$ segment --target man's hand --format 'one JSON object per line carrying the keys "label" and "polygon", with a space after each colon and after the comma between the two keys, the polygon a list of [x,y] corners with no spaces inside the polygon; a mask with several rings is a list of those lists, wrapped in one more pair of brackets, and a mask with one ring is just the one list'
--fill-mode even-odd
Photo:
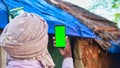
{"label": "man's hand", "polygon": [[[72,57],[72,55],[70,43],[68,39],[68,36],[66,36],[66,46],[63,50],[63,48],[59,48],[59,50],[61,54],[64,58],[71,57]],[[55,47],[56,42],[55,41],[55,37],[53,37],[54,45]]]}

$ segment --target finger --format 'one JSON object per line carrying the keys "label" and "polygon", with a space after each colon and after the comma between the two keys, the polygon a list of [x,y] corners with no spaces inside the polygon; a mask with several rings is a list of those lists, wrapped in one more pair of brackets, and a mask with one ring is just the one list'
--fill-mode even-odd
{"label": "finger", "polygon": [[66,36],[66,40],[68,37],[69,36]]}
{"label": "finger", "polygon": [[56,43],[55,38],[56,37],[52,37],[54,45]]}
{"label": "finger", "polygon": [[56,47],[56,44],[53,44],[54,47]]}
{"label": "finger", "polygon": [[54,44],[56,44],[56,41],[53,41]]}
{"label": "finger", "polygon": [[67,50],[71,48],[69,40],[69,38],[70,37],[66,36],[66,45],[65,50]]}
{"label": "finger", "polygon": [[53,45],[56,46],[56,41],[53,41]]}
{"label": "finger", "polygon": [[53,41],[53,46],[56,47],[56,44],[55,37],[52,37]]}
{"label": "finger", "polygon": [[66,36],[66,45],[69,43],[68,36]]}
{"label": "finger", "polygon": [[67,36],[66,39],[66,46],[70,44],[69,38]]}
{"label": "finger", "polygon": [[64,50],[60,48],[58,49],[62,55],[64,54]]}
{"label": "finger", "polygon": [[53,41],[55,38],[56,37],[52,37]]}

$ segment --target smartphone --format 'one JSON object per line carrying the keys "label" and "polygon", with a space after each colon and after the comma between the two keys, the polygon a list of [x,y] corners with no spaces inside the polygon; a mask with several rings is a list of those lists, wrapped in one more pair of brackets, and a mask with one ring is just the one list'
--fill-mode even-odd
{"label": "smartphone", "polygon": [[56,47],[59,48],[64,48],[66,45],[66,27],[63,25],[56,25],[55,28],[55,35]]}

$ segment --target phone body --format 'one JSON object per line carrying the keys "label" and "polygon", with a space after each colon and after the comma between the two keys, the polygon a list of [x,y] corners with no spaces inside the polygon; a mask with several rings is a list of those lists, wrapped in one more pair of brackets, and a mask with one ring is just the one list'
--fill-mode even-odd
{"label": "phone body", "polygon": [[56,47],[59,48],[64,48],[66,45],[66,27],[63,25],[56,25],[55,28],[55,35]]}

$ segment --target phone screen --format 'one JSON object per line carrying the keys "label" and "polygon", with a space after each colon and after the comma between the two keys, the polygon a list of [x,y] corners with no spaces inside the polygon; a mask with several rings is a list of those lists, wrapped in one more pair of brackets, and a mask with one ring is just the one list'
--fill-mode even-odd
{"label": "phone screen", "polygon": [[66,29],[64,25],[58,25],[56,26],[55,27],[55,34],[56,46],[58,48],[64,48],[66,45]]}

